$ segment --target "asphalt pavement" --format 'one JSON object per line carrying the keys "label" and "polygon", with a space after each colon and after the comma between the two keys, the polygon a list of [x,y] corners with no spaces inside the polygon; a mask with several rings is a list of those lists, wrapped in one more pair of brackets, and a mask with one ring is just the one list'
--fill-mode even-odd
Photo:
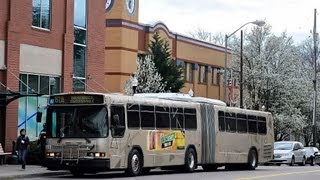
{"label": "asphalt pavement", "polygon": [[294,167],[284,165],[280,166],[259,166],[256,170],[252,171],[243,170],[235,171],[231,171],[220,168],[216,171],[212,172],[204,172],[201,168],[197,169],[194,173],[190,174],[186,173],[180,173],[173,171],[169,171],[153,170],[147,175],[136,177],[128,177],[122,172],[115,172],[101,173],[93,175],[85,175],[79,178],[76,178],[69,174],[65,175],[56,175],[44,177],[32,178],[24,178],[27,179],[34,179],[38,180],[43,179],[49,180],[78,179],[120,179],[127,180],[125,179],[145,180],[149,179],[156,180],[195,180],[193,179],[202,180],[221,180],[259,180],[307,180],[316,180],[320,179],[320,166],[292,166]]}

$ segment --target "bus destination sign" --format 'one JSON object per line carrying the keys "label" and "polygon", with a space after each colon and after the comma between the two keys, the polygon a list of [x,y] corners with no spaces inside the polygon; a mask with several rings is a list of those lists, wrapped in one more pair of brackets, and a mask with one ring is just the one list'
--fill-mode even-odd
{"label": "bus destination sign", "polygon": [[52,96],[50,99],[50,104],[87,104],[103,104],[104,102],[104,96],[100,95],[87,95],[83,94],[79,95],[78,94],[76,95],[62,95]]}

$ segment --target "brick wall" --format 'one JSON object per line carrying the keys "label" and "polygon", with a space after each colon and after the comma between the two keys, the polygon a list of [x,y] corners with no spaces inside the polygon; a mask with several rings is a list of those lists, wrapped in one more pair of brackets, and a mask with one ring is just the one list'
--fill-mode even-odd
{"label": "brick wall", "polygon": [[[8,70],[3,72],[0,76],[1,83],[6,82],[6,84],[11,90],[19,91],[19,80],[15,77],[19,77],[20,51],[20,44],[27,44],[41,47],[57,49],[63,51],[62,56],[62,67],[61,86],[63,92],[72,92],[72,86],[73,60],[74,22],[74,0],[51,0],[51,26],[50,31],[32,27],[32,0],[0,0],[0,39],[6,40],[5,55],[5,60]],[[87,87],[88,91],[104,92],[103,84],[104,86],[105,38],[105,0],[88,1],[87,8],[88,8],[87,49],[87,74],[91,77],[86,81],[92,89]],[[16,139],[17,135],[18,107],[18,101],[14,101],[7,107],[6,116],[5,127],[1,129],[2,133],[4,130],[5,142],[4,146],[7,151],[11,151],[11,142]]]}
{"label": "brick wall", "polygon": [[88,11],[87,22],[87,55],[86,74],[90,77],[86,80],[89,87],[86,87],[87,91],[106,92],[104,86],[104,70],[105,54],[104,56],[105,48],[105,4],[106,0],[97,0],[93,1],[87,1],[88,3],[87,7]]}
{"label": "brick wall", "polygon": [[[65,0],[58,0],[52,1],[51,12],[51,26],[50,31],[40,29],[32,27],[32,0],[25,1],[17,0],[2,0],[0,8],[0,37],[6,41],[5,54],[5,62],[7,66],[6,77],[6,84],[11,90],[18,91],[19,89],[19,81],[18,79],[20,71],[19,67],[20,61],[20,44],[25,44],[62,50],[69,50],[64,46],[66,33],[65,19],[66,15],[65,8]],[[16,139],[17,135],[18,105],[18,101],[14,101],[7,106],[6,113],[6,118],[4,131],[5,139],[5,148],[7,151],[11,151],[11,142]],[[71,55],[71,59],[65,59],[63,56],[63,61],[72,61],[73,56]],[[73,28],[70,32],[73,32]]]}

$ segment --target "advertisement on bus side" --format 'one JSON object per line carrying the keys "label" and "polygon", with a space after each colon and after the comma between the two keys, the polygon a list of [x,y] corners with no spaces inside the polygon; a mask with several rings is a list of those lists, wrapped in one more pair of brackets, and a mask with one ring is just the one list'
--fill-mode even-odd
{"label": "advertisement on bus side", "polygon": [[180,130],[173,131],[167,130],[150,130],[152,131],[148,131],[147,141],[148,143],[148,150],[151,151],[171,150],[181,150],[185,149],[185,132]]}

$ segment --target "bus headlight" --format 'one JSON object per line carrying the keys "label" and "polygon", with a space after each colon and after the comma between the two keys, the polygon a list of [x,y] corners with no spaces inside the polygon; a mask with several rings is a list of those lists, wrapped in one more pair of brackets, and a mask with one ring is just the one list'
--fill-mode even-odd
{"label": "bus headlight", "polygon": [[55,155],[55,153],[46,153],[46,156],[49,157],[54,157]]}
{"label": "bus headlight", "polygon": [[97,152],[88,152],[87,155],[89,157],[104,157],[107,155],[105,153]]}

